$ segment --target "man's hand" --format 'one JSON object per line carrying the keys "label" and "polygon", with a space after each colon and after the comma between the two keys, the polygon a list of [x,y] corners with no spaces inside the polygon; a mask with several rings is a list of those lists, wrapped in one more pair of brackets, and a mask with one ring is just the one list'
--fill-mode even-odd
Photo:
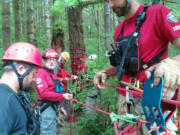
{"label": "man's hand", "polygon": [[75,80],[79,79],[78,78],[78,76],[74,75],[72,75],[72,78]]}
{"label": "man's hand", "polygon": [[62,107],[61,106],[60,110],[59,110],[63,117],[64,119],[67,115],[67,114],[66,110]]}
{"label": "man's hand", "polygon": [[168,58],[162,61],[158,64],[149,68],[145,73],[146,73],[148,79],[149,78],[151,77],[151,72],[154,71],[154,77],[155,77],[154,81],[154,85],[158,85],[161,78],[162,77],[164,77],[164,93],[166,96],[169,92],[169,90],[175,89],[179,87],[180,87],[180,62],[177,61],[171,58]]}
{"label": "man's hand", "polygon": [[66,93],[64,95],[63,93],[63,98],[67,100],[71,100],[72,98],[72,94]]}
{"label": "man's hand", "polygon": [[95,75],[94,80],[94,84],[96,88],[102,90],[100,89],[104,89],[104,87],[103,87],[99,84],[104,83],[105,83],[106,79],[107,79],[107,75],[105,71],[103,70],[101,71],[100,71]]}

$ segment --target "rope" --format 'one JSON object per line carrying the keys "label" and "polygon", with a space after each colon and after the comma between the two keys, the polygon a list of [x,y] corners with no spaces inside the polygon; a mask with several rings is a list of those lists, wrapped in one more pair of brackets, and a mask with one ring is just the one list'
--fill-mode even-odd
{"label": "rope", "polygon": [[[135,90],[128,90],[124,88],[115,86],[108,84],[102,83],[102,85],[109,87],[111,87],[123,92],[127,92],[126,91],[130,93],[134,94],[140,97],[142,97],[142,93],[136,91],[134,91],[138,89],[136,88],[134,88]],[[180,101],[177,101],[163,98],[162,97],[162,101],[170,104],[180,106]],[[93,82],[93,80],[89,79],[87,80]],[[129,84],[132,88],[134,86],[132,86]]]}
{"label": "rope", "polygon": [[107,115],[110,115],[110,113],[105,111],[98,108],[96,108],[92,106],[85,104],[75,99],[72,99],[72,101],[82,105],[90,108],[99,112],[103,113]]}
{"label": "rope", "polygon": [[[72,101],[82,105],[90,108],[97,111],[107,115],[110,116],[111,119],[114,125],[114,128],[116,135],[132,135],[141,127],[142,123],[146,124],[150,122],[143,120],[138,117],[140,116],[135,116],[131,114],[125,115],[115,115],[117,114],[107,112],[101,109],[97,108],[94,107],[81,102],[75,99],[70,100]],[[118,133],[117,125],[116,123],[117,119],[120,119],[131,123],[135,123],[133,124],[134,126],[128,127],[127,126],[126,131],[122,132],[125,134]],[[138,121],[138,125],[136,125],[134,124],[137,124]]]}
{"label": "rope", "polygon": [[[101,109],[93,107],[89,105],[83,103],[75,99],[72,99],[72,101],[82,105],[90,108],[97,111],[105,114],[110,116],[111,119],[114,125],[114,127],[116,135],[122,135],[123,135],[123,131],[119,134],[118,131],[116,122],[118,118],[119,119],[124,120],[131,123],[131,119],[129,122],[128,118],[130,117],[126,117],[122,118],[122,116],[107,112]],[[118,91],[122,91],[126,92],[127,91],[131,93],[135,94],[139,96],[142,96],[142,92],[144,92],[142,90],[133,86],[132,86],[129,84],[125,82],[120,82],[131,87],[136,90],[128,90],[121,87],[114,86],[109,84],[102,83],[102,85],[114,88],[120,90]],[[131,126],[129,126],[124,129],[124,133],[127,135],[132,135],[141,127],[139,126],[135,127]],[[180,106],[180,102],[178,101],[171,100],[169,99],[164,99],[164,98],[161,100],[167,103]],[[138,121],[138,125],[143,123],[145,124],[149,123],[148,121],[144,121],[139,119]],[[160,127],[158,127],[151,129],[147,134],[147,135],[154,131],[158,129]],[[88,79],[87,80],[92,82],[92,80]],[[137,117],[133,119],[135,119],[135,120],[139,117]],[[137,90],[141,92],[134,91]],[[134,128],[134,130],[132,129]],[[130,134],[127,134],[128,133]]]}

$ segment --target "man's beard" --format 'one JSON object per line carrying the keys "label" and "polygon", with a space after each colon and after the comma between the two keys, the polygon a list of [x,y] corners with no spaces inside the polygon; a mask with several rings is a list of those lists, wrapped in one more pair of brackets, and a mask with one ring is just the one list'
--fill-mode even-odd
{"label": "man's beard", "polygon": [[33,82],[27,86],[23,86],[23,91],[28,92],[33,90],[34,88],[34,83]]}
{"label": "man's beard", "polygon": [[127,3],[128,4],[126,1],[126,5],[123,7],[114,7],[113,10],[116,14],[118,17],[124,16],[129,12],[130,6],[130,4],[128,7]]}
{"label": "man's beard", "polygon": [[45,64],[45,66],[49,69],[54,70],[55,66],[56,65]]}

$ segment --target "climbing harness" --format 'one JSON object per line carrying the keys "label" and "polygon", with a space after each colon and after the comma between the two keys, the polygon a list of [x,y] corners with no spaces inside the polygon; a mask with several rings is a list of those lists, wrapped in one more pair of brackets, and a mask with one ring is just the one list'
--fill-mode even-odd
{"label": "climbing harness", "polygon": [[32,105],[28,98],[26,93],[23,91],[21,91],[18,96],[16,95],[15,95],[20,103],[24,109],[26,113],[27,117],[27,135],[40,135],[40,127],[39,116],[40,118],[39,114],[39,111],[37,111],[37,112],[33,110]]}
{"label": "climbing harness", "polygon": [[117,77],[119,81],[121,81],[124,74],[129,74],[132,76],[133,76],[141,71],[146,69],[152,65],[153,64],[160,62],[160,57],[167,51],[167,47],[149,61],[148,62],[144,62],[144,61],[140,56],[139,48],[140,42],[140,29],[142,25],[146,18],[146,12],[148,8],[148,6],[145,6],[142,12],[140,12],[136,17],[136,21],[135,19],[136,26],[135,30],[131,35],[127,36],[121,36],[123,32],[125,26],[125,22],[123,22],[122,27],[118,36],[115,43],[116,48],[114,48],[114,50],[109,51],[108,56],[109,54],[110,64],[117,67]]}

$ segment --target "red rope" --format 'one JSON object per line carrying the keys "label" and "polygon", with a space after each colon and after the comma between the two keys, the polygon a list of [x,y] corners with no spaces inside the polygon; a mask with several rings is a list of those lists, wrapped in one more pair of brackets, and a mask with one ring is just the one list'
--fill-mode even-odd
{"label": "red rope", "polygon": [[75,99],[72,99],[72,101],[82,105],[90,108],[99,112],[103,113],[107,115],[110,115],[110,113],[98,108],[96,108],[81,102]]}
{"label": "red rope", "polygon": [[[114,128],[116,135],[129,135],[133,135],[141,126],[143,122],[145,124],[149,122],[139,119],[138,121],[138,125],[133,124],[133,126],[128,126],[124,132],[123,130],[123,134],[119,133],[121,134],[118,133],[118,130],[116,122],[112,123],[114,124]],[[98,108],[96,108],[94,107],[81,102],[75,99],[72,99],[72,101],[87,107],[97,111],[105,114],[109,116],[110,114],[110,113]]]}
{"label": "red rope", "polygon": [[[108,84],[102,83],[102,85],[109,87],[111,87],[119,90],[120,91],[126,92],[126,91],[130,93],[136,94],[138,96],[142,97],[142,93],[138,92],[134,90],[128,90],[124,88],[115,86]],[[162,98],[162,101],[167,103],[175,105],[180,106],[180,102],[178,101],[168,99]],[[92,82],[94,80],[89,79],[87,80]]]}
{"label": "red rope", "polygon": [[114,124],[114,127],[116,135],[119,135],[116,122],[112,123]]}

